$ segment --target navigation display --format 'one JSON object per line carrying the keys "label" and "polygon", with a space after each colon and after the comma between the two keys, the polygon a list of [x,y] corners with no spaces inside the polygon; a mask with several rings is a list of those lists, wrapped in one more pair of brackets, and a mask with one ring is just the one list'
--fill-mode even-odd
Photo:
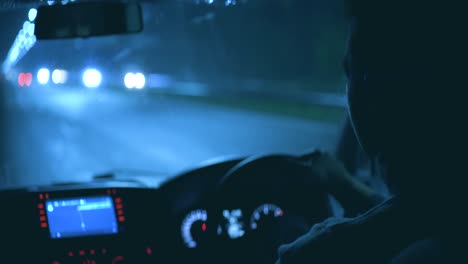
{"label": "navigation display", "polygon": [[49,227],[51,237],[55,239],[61,238],[108,234],[113,234],[118,232],[118,226],[114,209],[112,198],[105,196],[93,197],[71,198],[46,201],[46,208]]}

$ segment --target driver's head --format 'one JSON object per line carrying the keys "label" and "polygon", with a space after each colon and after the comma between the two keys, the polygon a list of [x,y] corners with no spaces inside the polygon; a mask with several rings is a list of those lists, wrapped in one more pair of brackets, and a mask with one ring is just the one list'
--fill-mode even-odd
{"label": "driver's head", "polygon": [[[349,110],[355,131],[361,144],[370,156],[377,157],[390,167],[400,172],[404,169],[414,172],[431,162],[447,162],[447,155],[452,155],[455,145],[461,138],[456,136],[464,120],[462,106],[458,105],[457,95],[463,85],[459,81],[462,76],[459,61],[465,63],[461,58],[464,48],[462,42],[465,23],[461,21],[465,16],[456,14],[456,8],[452,9],[449,17],[443,1],[436,4],[431,2],[394,0],[375,1],[369,0],[347,0],[351,21],[351,27],[346,56],[344,62],[348,79],[348,94]],[[423,178],[392,175],[390,181],[400,190],[412,190],[419,180],[430,181],[432,176],[426,174]]]}

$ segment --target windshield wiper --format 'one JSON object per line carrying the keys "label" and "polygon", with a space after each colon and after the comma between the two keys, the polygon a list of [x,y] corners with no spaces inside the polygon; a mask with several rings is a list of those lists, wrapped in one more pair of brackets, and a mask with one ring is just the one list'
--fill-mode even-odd
{"label": "windshield wiper", "polygon": [[94,181],[115,181],[130,182],[139,183],[144,185],[148,187],[157,187],[163,182],[170,178],[168,173],[159,172],[155,171],[138,169],[121,168],[115,169],[108,171],[96,174],[92,177]]}

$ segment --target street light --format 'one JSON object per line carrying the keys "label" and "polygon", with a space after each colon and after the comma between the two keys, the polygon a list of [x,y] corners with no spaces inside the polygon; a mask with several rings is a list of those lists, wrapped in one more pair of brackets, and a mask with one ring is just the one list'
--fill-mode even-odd
{"label": "street light", "polygon": [[33,8],[31,8],[28,13],[28,17],[31,22],[33,22],[37,16],[37,9]]}

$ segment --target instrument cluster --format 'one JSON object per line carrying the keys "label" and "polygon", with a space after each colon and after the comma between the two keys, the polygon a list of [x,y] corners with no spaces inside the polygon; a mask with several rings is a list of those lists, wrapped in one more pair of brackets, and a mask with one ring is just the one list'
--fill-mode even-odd
{"label": "instrument cluster", "polygon": [[213,211],[209,211],[204,209],[197,209],[189,212],[182,221],[180,230],[182,239],[186,247],[191,248],[203,247],[208,241],[213,242],[229,240],[238,240],[252,235],[262,229],[267,228],[276,222],[284,215],[284,210],[277,205],[270,203],[266,203],[260,205],[252,210],[247,210],[239,208],[226,209]]}

